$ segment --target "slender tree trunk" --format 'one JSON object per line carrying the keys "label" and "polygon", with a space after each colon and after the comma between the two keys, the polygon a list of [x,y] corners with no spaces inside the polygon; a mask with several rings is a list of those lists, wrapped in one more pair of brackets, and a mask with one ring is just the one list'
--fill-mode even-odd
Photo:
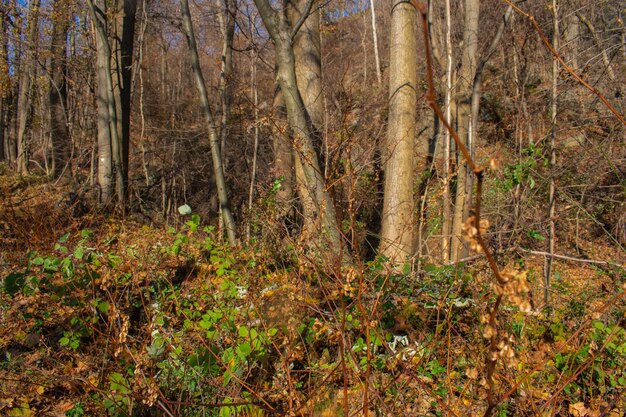
{"label": "slender tree trunk", "polygon": [[[6,134],[7,132],[7,123],[8,119],[7,115],[8,111],[8,102],[11,90],[11,81],[8,58],[8,25],[5,18],[0,17],[0,161],[5,161],[8,157],[8,143]],[[5,6],[5,2],[3,0],[0,5]]]}
{"label": "slender tree trunk", "polygon": [[225,144],[229,136],[230,130],[231,109],[232,105],[232,89],[233,56],[232,51],[235,28],[235,7],[234,0],[220,0],[223,2],[219,15],[219,21],[223,39],[221,62],[220,80],[218,89],[220,97],[222,114],[221,113],[220,134],[220,149],[223,157],[225,150]]}
{"label": "slender tree trunk", "polygon": [[220,151],[220,144],[208,98],[208,94],[200,66],[197,46],[193,29],[189,7],[188,0],[180,0],[183,27],[188,43],[192,69],[197,89],[199,94],[209,138],[212,156],[213,166],[221,212],[230,245],[235,246],[237,241],[236,239],[235,224],[230,210],[226,185],[223,170],[222,158]]}
{"label": "slender tree trunk", "polygon": [[[557,60],[553,58],[552,73],[551,104],[551,125],[550,148],[550,173],[549,196],[549,221],[548,254],[546,261],[544,276],[544,302],[547,304],[549,300],[550,283],[552,274],[555,241],[556,189],[555,183],[556,147],[557,122],[558,100],[558,84],[559,64]],[[558,52],[559,44],[559,28],[558,5],[557,0],[552,0],[553,24],[553,49]]]}
{"label": "slender tree trunk", "polygon": [[380,252],[396,264],[406,263],[413,254],[414,234],[414,197],[413,193],[414,183],[414,142],[415,138],[417,91],[417,11],[411,3],[401,0],[394,0],[392,8],[390,39],[389,92],[389,116],[387,136],[383,151],[385,179]]}
{"label": "slender tree trunk", "polygon": [[69,4],[64,0],[56,0],[54,4],[53,35],[52,33],[50,75],[51,80],[49,94],[50,131],[52,147],[52,173],[55,178],[60,177],[65,172],[70,156],[70,140],[67,119],[66,105],[67,99],[67,91],[65,79],[66,73],[67,34],[69,25]]}
{"label": "slender tree trunk", "polygon": [[379,88],[382,84],[382,76],[380,60],[379,54],[378,39],[377,27],[376,20],[376,13],[374,4],[374,0],[370,0],[371,17],[372,29],[373,42],[374,46],[375,66],[377,78],[377,81]]}
{"label": "slender tree trunk", "polygon": [[[442,227],[442,262],[447,263],[450,258],[450,227],[452,223],[451,212],[450,187],[450,145],[451,137],[448,129],[443,129],[444,132],[443,137],[443,184],[444,182],[442,197],[443,214]],[[446,121],[451,122],[452,67],[453,63],[451,33],[451,19],[450,0],[445,0],[445,22],[446,26],[445,43],[446,69],[446,83],[444,103],[445,115]]]}
{"label": "slender tree trunk", "polygon": [[[464,48],[462,53],[458,84],[459,88],[457,96],[458,101],[456,114],[457,120],[457,129],[459,136],[466,144],[470,145],[469,129],[471,122],[471,98],[472,84],[477,65],[478,31],[480,4],[479,0],[465,0],[465,9],[463,39]],[[457,150],[457,178],[451,248],[451,259],[457,261],[467,255],[467,248],[461,237],[464,220],[471,195],[468,178],[469,175],[466,162]]]}
{"label": "slender tree trunk", "polygon": [[34,64],[38,37],[40,0],[34,0],[31,4],[28,16],[27,37],[27,56],[22,65],[21,72],[22,76],[19,89],[17,113],[18,124],[17,137],[17,171],[21,174],[27,174],[30,150],[27,141],[27,124],[32,106],[31,97],[31,79],[35,77],[36,68]]}

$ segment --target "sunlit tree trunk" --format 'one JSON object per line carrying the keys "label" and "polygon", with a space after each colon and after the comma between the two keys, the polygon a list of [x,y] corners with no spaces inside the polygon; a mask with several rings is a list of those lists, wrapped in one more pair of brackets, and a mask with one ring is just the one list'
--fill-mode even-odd
{"label": "sunlit tree trunk", "polygon": [[30,155],[29,146],[27,142],[27,125],[32,106],[31,99],[31,85],[36,73],[35,61],[36,47],[38,39],[39,16],[40,0],[35,0],[31,3],[28,15],[27,36],[26,48],[27,52],[25,57],[22,62],[21,71],[21,76],[18,99],[17,116],[18,121],[17,138],[17,171],[21,174],[27,174]]}
{"label": "sunlit tree trunk", "polygon": [[378,36],[376,20],[376,13],[374,4],[374,0],[370,0],[371,19],[372,27],[372,32],[373,42],[375,61],[375,68],[377,77],[377,81],[379,88],[382,84],[382,74],[379,53],[378,40]]}
{"label": "sunlit tree trunk", "polygon": [[67,97],[67,91],[65,79],[66,73],[67,34],[69,25],[69,3],[65,0],[56,0],[53,7],[53,30],[51,44],[50,80],[49,101],[50,131],[52,147],[52,174],[56,179],[65,173],[70,155],[70,140],[68,128],[66,107]]}
{"label": "sunlit tree trunk", "polygon": [[221,212],[230,245],[235,246],[237,241],[236,238],[235,223],[230,210],[226,184],[224,176],[222,159],[220,149],[220,142],[215,125],[212,111],[210,107],[207,90],[200,66],[198,51],[189,8],[188,0],[180,0],[183,28],[188,42],[191,64],[196,86],[200,99],[208,133],[211,150],[213,166]]}
{"label": "sunlit tree trunk", "polygon": [[384,186],[384,196],[380,252],[394,263],[400,264],[408,261],[413,254],[414,234],[414,197],[413,193],[414,183],[414,144],[416,120],[417,48],[417,11],[411,3],[401,0],[394,0],[392,10],[390,38],[389,91],[389,115],[387,136],[383,150],[383,157],[385,177]]}
{"label": "sunlit tree trunk", "polygon": [[[309,0],[292,0],[287,2],[287,15],[291,28],[304,18],[303,23],[295,35],[292,43],[295,62],[295,70],[298,90],[304,105],[304,113],[307,119],[315,151],[319,161],[321,161],[322,135],[324,120],[324,112],[322,82],[321,53],[321,44],[319,22],[319,12],[315,3],[308,11]],[[302,210],[304,219],[304,229],[310,231],[315,230],[316,214],[316,198],[306,186],[300,189]],[[295,163],[295,174],[297,184],[305,184],[304,164]]]}

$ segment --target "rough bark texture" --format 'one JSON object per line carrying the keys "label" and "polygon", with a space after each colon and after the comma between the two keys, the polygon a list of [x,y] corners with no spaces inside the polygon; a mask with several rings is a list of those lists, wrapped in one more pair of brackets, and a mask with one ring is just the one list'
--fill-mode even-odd
{"label": "rough bark texture", "polygon": [[[471,126],[471,96],[473,80],[477,65],[478,31],[480,4],[479,0],[465,0],[465,7],[463,42],[464,48],[462,53],[461,66],[459,71],[457,99],[457,130],[460,138],[469,146],[468,137]],[[456,261],[466,256],[467,248],[463,241],[462,235],[462,228],[467,211],[470,195],[467,166],[461,155],[457,152],[457,181],[453,219],[453,224],[451,248],[451,259]]]}
{"label": "rough bark texture", "polygon": [[413,185],[414,171],[413,154],[416,122],[417,46],[417,11],[411,3],[401,0],[394,0],[392,11],[390,38],[389,91],[389,116],[387,136],[383,152],[385,179],[380,252],[389,258],[393,263],[402,263],[408,261],[413,254],[414,232],[414,206]]}
{"label": "rough bark texture", "polygon": [[53,19],[53,30],[51,44],[50,82],[49,99],[50,131],[52,147],[52,173],[55,178],[60,177],[66,170],[70,155],[70,141],[65,108],[67,93],[65,78],[66,66],[66,41],[69,22],[69,8],[66,0],[56,0],[54,4]]}
{"label": "rough bark texture", "polygon": [[213,167],[216,183],[220,208],[230,245],[232,246],[236,245],[235,223],[230,210],[226,185],[224,177],[223,166],[220,148],[220,143],[215,126],[211,109],[209,104],[208,95],[203,76],[201,71],[196,41],[193,29],[189,7],[187,0],[180,0],[183,22],[183,27],[188,43],[192,69],[197,89],[199,94],[207,128],[211,148]]}

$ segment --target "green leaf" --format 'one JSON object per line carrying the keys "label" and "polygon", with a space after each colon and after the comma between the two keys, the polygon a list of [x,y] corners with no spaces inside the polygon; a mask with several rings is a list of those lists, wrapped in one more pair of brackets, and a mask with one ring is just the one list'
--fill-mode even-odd
{"label": "green leaf", "polygon": [[98,304],[98,308],[100,311],[101,312],[105,314],[109,311],[109,305],[106,301],[102,301]]}
{"label": "green leaf", "polygon": [[73,256],[77,259],[82,259],[84,255],[84,248],[81,246],[77,246],[74,251],[73,254]]}
{"label": "green leaf", "polygon": [[92,231],[85,229],[84,228],[81,232],[81,237],[84,239],[88,239],[93,237],[94,235]]}
{"label": "green leaf", "polygon": [[58,241],[59,243],[63,243],[67,242],[68,238],[70,237],[70,233],[69,232],[60,237]]}
{"label": "green leaf", "polygon": [[247,342],[246,342],[241,344],[237,347],[236,352],[238,356],[241,360],[245,360],[251,353],[252,349],[249,343]]}

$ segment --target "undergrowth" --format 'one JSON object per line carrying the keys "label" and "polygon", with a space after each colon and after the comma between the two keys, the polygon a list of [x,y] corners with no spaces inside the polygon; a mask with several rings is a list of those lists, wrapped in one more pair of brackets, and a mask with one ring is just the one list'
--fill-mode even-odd
{"label": "undergrowth", "polygon": [[[484,357],[488,352],[489,325],[483,320],[495,298],[487,267],[480,262],[447,266],[427,264],[417,273],[387,271],[384,258],[335,271],[300,260],[297,252],[279,256],[262,244],[235,250],[220,244],[212,227],[204,226],[199,216],[193,215],[178,227],[164,231],[123,221],[108,221],[82,229],[74,225],[47,245],[31,245],[21,253],[10,252],[4,244],[0,297],[0,414],[12,416],[216,416],[315,415],[442,416],[481,415],[487,407]],[[624,270],[617,267],[568,269],[563,265],[556,273],[552,308],[524,313],[514,303],[505,305],[497,320],[509,338],[494,377],[499,400],[498,416],[555,415],[621,416],[626,410],[626,317],[624,313]],[[523,271],[533,293],[541,293],[540,268],[527,260],[512,257],[509,269]]]}

